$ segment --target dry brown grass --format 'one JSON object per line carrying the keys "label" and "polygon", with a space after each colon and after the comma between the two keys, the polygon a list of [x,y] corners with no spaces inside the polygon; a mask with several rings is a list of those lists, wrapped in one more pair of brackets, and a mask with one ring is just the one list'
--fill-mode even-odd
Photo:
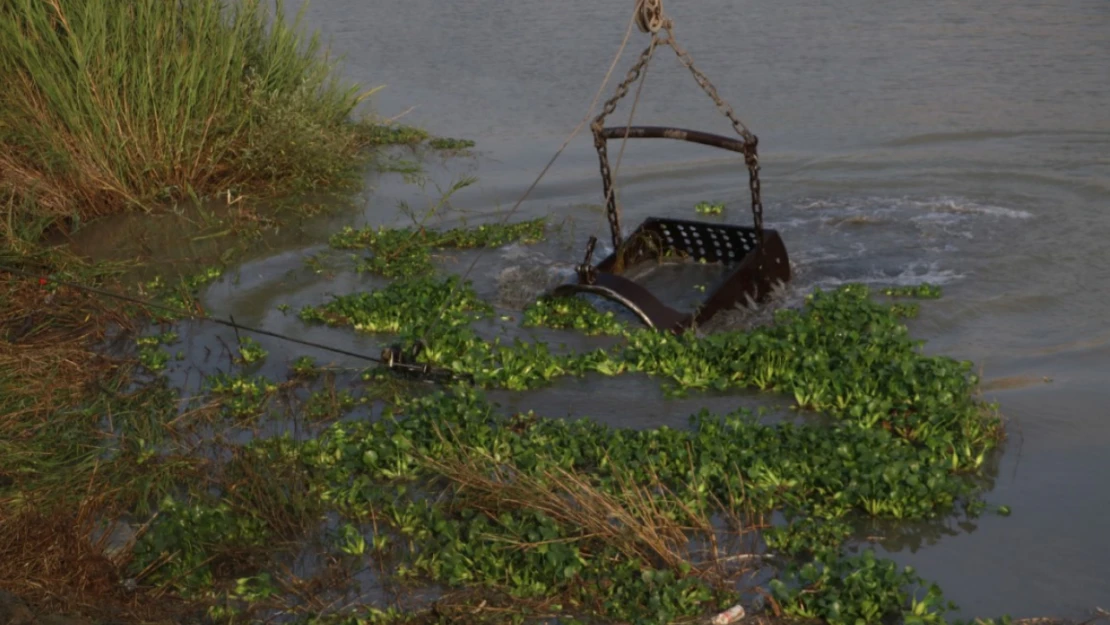
{"label": "dry brown grass", "polygon": [[[83,418],[72,410],[100,391],[97,383],[121,364],[93,350],[112,326],[127,325],[127,319],[120,310],[70,288],[47,289],[36,280],[0,272],[0,454],[0,588],[18,595],[43,613],[76,612],[119,619],[149,621],[159,613],[140,597],[127,593],[120,584],[128,549],[111,553],[108,542],[111,534],[98,524],[110,494],[101,489],[106,482],[93,464],[91,477],[71,466],[65,471],[71,450],[46,446],[56,432],[84,432],[88,424],[67,421]],[[50,487],[37,490],[24,489],[25,479]],[[40,481],[43,469],[57,466],[58,472]],[[58,504],[63,493],[67,503]]]}
{"label": "dry brown grass", "polygon": [[50,289],[32,279],[8,274],[0,269],[0,392],[4,393],[0,405],[0,432],[15,422],[26,424],[29,418],[43,418],[53,414],[62,407],[81,400],[95,385],[95,381],[119,366],[118,361],[95,351],[94,347],[103,340],[111,328],[128,329],[132,323],[119,307],[78,290],[66,287]]}
{"label": "dry brown grass", "polygon": [[[694,508],[686,503],[653,475],[645,482],[614,469],[615,487],[607,490],[586,475],[554,467],[534,476],[497,462],[483,449],[457,447],[454,455],[436,458],[424,456],[420,460],[425,467],[445,477],[454,485],[456,494],[468,506],[484,510],[494,518],[503,510],[522,509],[542,512],[576,533],[576,538],[588,549],[588,543],[615,546],[626,557],[678,571],[689,566],[690,573],[722,588],[750,571],[755,560],[736,557],[736,550],[754,546],[754,533],[760,528],[747,525],[743,519],[752,517],[737,508],[735,501],[715,503],[715,509],[726,521],[725,528],[711,519],[712,511]],[[526,549],[535,545],[521,544],[517,548]]]}
{"label": "dry brown grass", "polygon": [[90,500],[75,508],[29,509],[16,514],[0,514],[0,576],[0,588],[19,596],[41,613],[81,613],[91,617],[134,622],[173,622],[182,607],[176,601],[163,599],[155,601],[141,592],[130,592],[124,584],[129,552],[126,545],[116,550],[111,549],[112,527],[100,524],[98,509],[94,501]]}

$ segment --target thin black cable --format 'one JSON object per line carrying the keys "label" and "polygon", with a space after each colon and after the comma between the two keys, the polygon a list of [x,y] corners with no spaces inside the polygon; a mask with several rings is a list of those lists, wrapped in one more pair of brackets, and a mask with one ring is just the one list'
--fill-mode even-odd
{"label": "thin black cable", "polygon": [[169,312],[196,320],[207,321],[235,329],[259,334],[337,354],[351,357],[381,364],[388,364],[380,358],[370,356],[288,336],[266,330],[247,326],[202,314],[193,313],[180,309],[85,285],[44,277],[38,274],[0,265],[0,272],[32,278],[38,278],[50,283],[109,298],[131,303],[148,308]]}
{"label": "thin black cable", "polygon": [[[607,71],[602,83],[597,90],[585,116],[569,135],[511,209],[506,212],[498,224],[503,225],[512,217],[546,174],[574,138],[589,121],[593,114],[593,110],[608,84],[614,70],[627,47],[633,27],[637,24],[637,18],[641,11],[642,2],[638,1],[636,7],[628,23],[623,40]],[[426,341],[427,337],[437,326],[460,285],[464,284],[476,266],[479,260],[486,253],[487,247],[478,250],[466,271],[461,275],[460,280],[452,286],[428,328],[424,332],[420,342]]]}

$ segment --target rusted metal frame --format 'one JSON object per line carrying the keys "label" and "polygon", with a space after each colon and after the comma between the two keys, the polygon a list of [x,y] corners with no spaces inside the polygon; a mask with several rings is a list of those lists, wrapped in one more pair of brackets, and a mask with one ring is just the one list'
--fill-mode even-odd
{"label": "rusted metal frame", "polygon": [[[591,293],[604,297],[625,307],[634,314],[648,327],[680,334],[692,327],[704,324],[717,314],[745,300],[759,302],[772,292],[776,285],[788,283],[791,278],[788,258],[780,235],[775,230],[765,230],[761,245],[742,260],[737,268],[728,275],[692,313],[683,313],[664,304],[644,287],[622,276],[604,271],[596,273],[593,282],[561,285],[552,292],[553,296],[565,296],[577,293]],[[610,256],[602,264],[612,261]]]}
{"label": "rusted metal frame", "polygon": [[698,131],[671,127],[651,126],[633,126],[627,128],[627,134],[624,127],[617,127],[603,128],[601,135],[606,140],[628,138],[662,138],[686,141],[723,149],[742,154],[746,153],[747,144],[744,140]]}
{"label": "rusted metal frame", "polygon": [[691,325],[693,318],[692,314],[680,312],[664,304],[644,287],[620,275],[603,272],[596,274],[595,281],[589,284],[567,284],[559,286],[551,292],[555,296],[565,296],[583,292],[599,295],[617,303],[632,311],[647,327],[680,333]]}
{"label": "rusted metal frame", "polygon": [[[722,310],[736,305],[746,299],[760,301],[779,283],[788,282],[791,278],[788,256],[781,238],[775,230],[764,230],[758,150],[758,138],[737,119],[730,106],[721,99],[709,79],[696,68],[688,54],[675,43],[671,22],[660,17],[660,28],[665,29],[668,36],[662,40],[653,28],[652,45],[645,50],[591,125],[599,161],[614,252],[594,266],[591,261],[597,239],[591,236],[583,263],[576,266],[580,283],[558,287],[555,295],[588,292],[598,294],[626,307],[650,327],[678,332],[703,323]],[[606,141],[615,138],[667,138],[692,142],[741,153],[748,171],[754,227],[729,226],[750,233],[744,247],[747,251],[735,261],[737,265],[693,312],[684,314],[664,304],[644,287],[620,275],[626,264],[635,264],[644,260],[648,254],[644,241],[662,222],[681,229],[680,220],[650,220],[642,224],[625,242],[621,234],[619,208],[609,165]],[[635,126],[604,128],[604,119],[615,110],[617,102],[626,95],[631,84],[637,81],[657,45],[669,45],[692,74],[699,85],[730,121],[739,135],[739,140],[703,132],[669,127]],[[662,249],[683,252],[682,246],[664,242]],[[660,4],[654,0],[647,0],[653,6]]]}
{"label": "rusted metal frame", "polygon": [[[555,295],[566,295],[585,292],[602,296],[623,306],[632,312],[648,327],[681,333],[691,327],[703,324],[717,314],[746,300],[761,301],[772,292],[777,284],[790,282],[791,274],[787,252],[780,235],[775,230],[765,230],[757,245],[739,257],[725,277],[691,313],[683,313],[664,304],[648,290],[614,271],[619,253],[629,254],[624,260],[631,265],[646,260],[646,251],[634,245],[643,237],[654,233],[654,229],[662,225],[673,229],[680,224],[695,224],[687,220],[649,219],[631,235],[625,249],[612,253],[593,267],[591,281],[580,280],[578,284],[564,285],[555,290]],[[724,226],[730,230],[746,231],[756,235],[755,229],[745,226]],[[662,244],[663,249],[681,251],[675,244]]]}
{"label": "rusted metal frame", "polygon": [[719,284],[694,313],[692,321],[693,325],[701,325],[723,310],[733,307],[745,299],[757,302],[763,301],[766,296],[770,294],[778,283],[784,284],[790,281],[791,273],[787,251],[780,235],[774,230],[763,230],[756,233],[760,240],[759,245],[744,257],[737,268],[727,276],[725,280]]}

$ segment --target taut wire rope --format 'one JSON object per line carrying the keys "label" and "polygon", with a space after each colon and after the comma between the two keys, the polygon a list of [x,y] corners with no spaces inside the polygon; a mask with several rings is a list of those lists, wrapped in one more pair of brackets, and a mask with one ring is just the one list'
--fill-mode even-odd
{"label": "taut wire rope", "polygon": [[[605,90],[616,66],[628,45],[634,24],[642,30],[648,28],[657,27],[656,22],[661,16],[661,0],[636,0],[636,8],[628,23],[623,40],[610,64],[602,83],[595,94],[586,115],[565,140],[524,193],[497,224],[502,225],[515,213],[545,175],[553,164],[574,138],[590,120],[593,111]],[[478,251],[458,282],[453,285],[440,307],[432,323],[422,336],[425,340],[442,317],[442,313],[453,298],[458,288],[472,272],[485,250]],[[656,44],[654,33],[652,47]]]}

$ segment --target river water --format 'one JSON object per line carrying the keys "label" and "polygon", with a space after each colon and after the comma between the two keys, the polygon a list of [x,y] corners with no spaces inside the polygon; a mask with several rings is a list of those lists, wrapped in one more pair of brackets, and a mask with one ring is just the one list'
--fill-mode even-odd
{"label": "river water", "polygon": [[[966,616],[1083,616],[1096,606],[1110,607],[1110,316],[1110,113],[1110,4],[1103,0],[864,2],[856,5],[815,0],[747,2],[670,0],[665,8],[676,23],[676,36],[760,140],[766,222],[782,234],[796,269],[792,294],[858,281],[879,285],[930,282],[944,286],[946,297],[926,303],[911,329],[935,351],[981,365],[985,397],[999,402],[1011,430],[989,501],[1012,506],[1012,517],[985,516],[972,524],[925,528],[915,537],[877,537],[879,548],[938,583]],[[343,58],[344,75],[367,86],[386,85],[373,101],[374,109],[439,134],[476,140],[478,159],[434,170],[441,185],[468,171],[479,179],[452,199],[458,210],[498,217],[511,207],[585,113],[625,33],[632,3],[628,0],[469,0],[312,0],[305,25],[321,32]],[[627,229],[648,215],[694,218],[693,205],[702,199],[726,202],[725,219],[749,223],[745,172],[735,155],[673,142],[630,142],[621,164],[619,182]],[[345,272],[329,282],[303,273],[304,255],[318,251],[323,235],[312,244],[297,244],[243,266],[238,283],[214,287],[207,297],[212,311],[310,338],[370,349],[373,341],[303,325],[274,311],[279,302],[299,306],[366,286],[366,280]],[[474,275],[491,285],[500,268],[523,262],[565,269],[578,260],[589,233],[606,240],[596,156],[587,130],[573,141],[512,220],[547,214],[574,220],[558,245],[488,254]],[[635,381],[592,381],[585,392],[570,385],[506,401],[563,409],[634,427],[682,423],[698,402],[670,403]],[[652,62],[635,122],[729,133],[729,125],[666,48]],[[375,177],[367,198],[366,221],[392,223],[398,200],[423,205],[435,200],[392,177]],[[636,30],[604,98],[648,41]],[[631,97],[619,109],[610,125],[625,123]]]}

